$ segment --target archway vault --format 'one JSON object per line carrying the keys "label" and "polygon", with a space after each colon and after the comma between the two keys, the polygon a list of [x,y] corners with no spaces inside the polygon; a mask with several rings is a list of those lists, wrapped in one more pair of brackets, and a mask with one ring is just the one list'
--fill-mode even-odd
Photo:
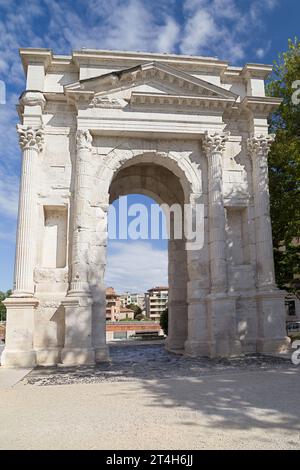
{"label": "archway vault", "polygon": [[103,160],[102,176],[102,180],[106,182],[107,191],[109,191],[110,184],[116,179],[118,174],[122,171],[124,172],[126,168],[132,167],[137,168],[141,165],[148,165],[148,170],[151,174],[151,165],[154,168],[158,166],[170,172],[167,174],[177,178],[183,192],[184,202],[189,204],[191,195],[200,196],[203,191],[202,179],[201,174],[200,159],[196,162],[192,162],[189,157],[192,152],[179,152],[152,150],[136,150],[125,148],[115,148],[105,156]]}
{"label": "archway vault", "polygon": [[[183,188],[182,181],[184,176],[180,173],[180,177],[167,168],[167,165],[159,165],[160,159],[156,157],[154,161],[147,159],[141,161],[141,157],[136,157],[126,161],[115,173],[110,185],[109,192],[111,202],[123,195],[139,193],[152,197],[159,205],[168,205],[170,209],[175,203],[180,209],[183,224],[184,212],[184,202],[189,199],[189,194],[184,192],[184,188],[191,190],[191,186],[187,180]],[[188,310],[187,291],[188,273],[186,243],[184,237],[177,239],[172,238],[174,227],[174,217],[170,217],[169,221],[170,231],[170,237],[168,243],[168,263],[169,297],[168,305],[169,315],[169,331],[166,344],[168,349],[177,352],[184,352],[185,342],[187,340],[188,320]],[[164,157],[164,164],[166,161],[166,157]]]}

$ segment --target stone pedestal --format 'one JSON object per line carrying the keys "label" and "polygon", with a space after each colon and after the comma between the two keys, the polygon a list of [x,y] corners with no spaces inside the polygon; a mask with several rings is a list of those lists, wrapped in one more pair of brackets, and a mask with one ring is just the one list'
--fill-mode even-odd
{"label": "stone pedestal", "polygon": [[109,361],[108,347],[106,343],[106,306],[105,289],[95,285],[92,289],[93,304],[92,305],[92,344],[95,351],[95,359],[96,363],[101,362],[105,362]]}
{"label": "stone pedestal", "polygon": [[179,353],[184,353],[184,345],[186,338],[187,333],[186,328],[186,316],[187,306],[185,301],[175,301],[168,304],[168,308],[171,313],[171,318],[169,315],[169,331],[168,336],[165,343],[166,349],[172,352]]}
{"label": "stone pedestal", "polygon": [[206,299],[200,300],[191,300],[190,298],[188,309],[189,320],[188,325],[188,338],[185,343],[185,354],[192,357],[202,356],[209,357],[211,356],[211,344],[210,337],[211,339],[210,322],[207,313],[207,304]]}
{"label": "stone pedestal", "polygon": [[175,239],[169,241],[169,263],[168,267],[169,275],[169,279],[172,279],[169,286],[168,307],[168,314],[169,318],[168,325],[168,336],[165,345],[168,350],[177,353],[184,353],[184,344],[187,337],[187,313],[186,290],[187,277],[185,244],[184,240],[173,240]]}
{"label": "stone pedestal", "polygon": [[262,353],[274,353],[285,352],[289,347],[290,342],[289,338],[285,336],[286,329],[285,314],[284,316],[285,308],[284,302],[285,296],[285,292],[278,289],[271,291],[262,291],[257,294],[257,308],[258,322],[257,345],[257,352]]}
{"label": "stone pedestal", "polygon": [[35,349],[36,353],[36,359],[37,365],[46,367],[49,366],[54,366],[61,362],[61,352],[59,348],[55,347],[52,348],[48,347],[50,348]]}
{"label": "stone pedestal", "polygon": [[73,366],[85,364],[95,364],[95,351],[92,345],[92,300],[90,296],[84,296],[76,297],[68,296],[62,303],[65,309],[65,344],[62,350],[61,355],[62,364],[66,366]]}
{"label": "stone pedestal", "polygon": [[235,355],[240,355],[242,352],[242,348],[241,343],[238,339],[236,333],[236,297],[223,294],[211,294],[207,297],[209,316],[211,320],[212,335],[211,352],[211,357],[227,357]]}
{"label": "stone pedestal", "polygon": [[38,304],[38,300],[33,297],[29,298],[10,297],[5,300],[4,303],[7,309],[6,336],[5,348],[2,354],[1,361],[1,365],[7,367],[21,367],[28,368],[36,366],[36,353],[34,349],[34,334],[35,310]]}

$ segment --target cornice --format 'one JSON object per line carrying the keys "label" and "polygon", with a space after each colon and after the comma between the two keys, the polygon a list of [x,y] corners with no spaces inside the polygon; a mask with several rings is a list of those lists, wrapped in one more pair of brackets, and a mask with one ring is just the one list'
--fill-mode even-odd
{"label": "cornice", "polygon": [[184,95],[168,94],[154,93],[132,92],[129,102],[132,105],[162,105],[181,106],[185,106],[189,108],[206,109],[211,108],[224,110],[225,109],[232,106],[235,101],[233,99],[217,97],[203,96]]}
{"label": "cornice", "polygon": [[22,48],[19,50],[25,74],[29,63],[43,63],[46,71],[61,71],[68,70],[74,73],[79,72],[81,67],[95,67],[104,66],[105,68],[118,69],[129,68],[155,61],[167,66],[174,66],[177,70],[188,71],[191,73],[206,73],[219,76],[226,82],[238,81],[253,78],[266,79],[272,70],[272,65],[250,63],[242,67],[236,67],[229,65],[229,61],[224,61],[214,57],[193,56],[174,54],[165,54],[142,52],[132,52],[88,49],[74,50],[71,55],[55,55],[51,49],[43,48]]}
{"label": "cornice", "polygon": [[252,113],[265,115],[266,117],[273,112],[281,105],[282,99],[274,97],[264,97],[246,96],[241,103],[240,107],[245,110],[250,110]]}
{"label": "cornice", "polygon": [[92,99],[94,96],[94,92],[92,91],[87,91],[79,89],[74,90],[72,89],[66,88],[65,91],[65,95],[67,99],[67,103],[74,104],[85,103],[89,103]]}
{"label": "cornice", "polygon": [[273,69],[272,65],[262,64],[249,63],[245,65],[241,71],[241,77],[250,78],[259,78],[264,80],[269,76]]}
{"label": "cornice", "polygon": [[26,75],[28,65],[31,64],[35,63],[40,64],[40,63],[44,64],[45,71],[49,67],[53,59],[53,54],[51,49],[35,48],[20,48],[19,52],[24,70]]}
{"label": "cornice", "polygon": [[151,61],[158,61],[163,64],[175,66],[182,69],[192,69],[196,71],[208,71],[221,74],[219,73],[228,66],[228,62],[212,57],[193,56],[185,55],[169,54],[149,53],[145,52],[97,50],[93,49],[86,49],[82,50],[74,50],[72,55],[74,63],[76,63],[78,67],[89,64],[97,65],[101,64],[103,65],[109,62],[115,62],[125,67],[130,67]]}

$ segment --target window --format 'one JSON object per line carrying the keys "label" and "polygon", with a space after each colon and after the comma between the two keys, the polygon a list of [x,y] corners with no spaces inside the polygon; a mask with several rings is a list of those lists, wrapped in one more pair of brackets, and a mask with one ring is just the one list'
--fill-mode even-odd
{"label": "window", "polygon": [[122,340],[127,339],[127,331],[116,331],[114,332],[113,333],[113,338],[115,339]]}

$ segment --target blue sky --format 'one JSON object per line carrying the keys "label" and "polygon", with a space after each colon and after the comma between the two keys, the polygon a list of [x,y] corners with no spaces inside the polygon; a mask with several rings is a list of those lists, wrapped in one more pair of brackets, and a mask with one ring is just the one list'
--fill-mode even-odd
{"label": "blue sky", "polygon": [[[69,54],[73,49],[90,48],[168,52],[216,56],[230,61],[231,65],[241,65],[247,62],[273,63],[279,52],[287,49],[287,38],[300,37],[300,0],[150,0],[70,0],[27,0],[0,0],[0,79],[6,83],[6,104],[0,104],[0,291],[12,287],[20,157],[15,130],[15,125],[18,120],[15,109],[18,97],[24,88],[24,76],[18,54],[18,47],[51,47],[56,53]],[[109,243],[107,283],[115,285],[117,289],[143,290],[155,284],[166,282],[167,259],[165,242],[116,242]],[[131,202],[142,201],[140,196],[131,196]]]}

